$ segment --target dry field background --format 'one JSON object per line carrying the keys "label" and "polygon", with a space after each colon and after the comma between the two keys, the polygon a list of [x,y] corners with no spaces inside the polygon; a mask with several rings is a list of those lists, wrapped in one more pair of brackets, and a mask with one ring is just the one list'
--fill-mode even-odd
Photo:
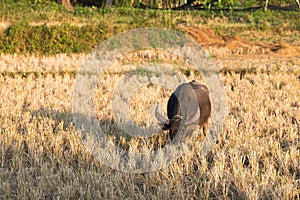
{"label": "dry field background", "polygon": [[[197,151],[200,147],[200,141],[196,141],[193,147],[193,154],[185,155],[167,167],[155,172],[139,174],[128,174],[114,170],[93,159],[81,144],[78,132],[75,128],[72,118],[72,104],[73,86],[78,68],[85,59],[85,54],[67,55],[58,55],[50,57],[43,57],[12,55],[1,55],[0,66],[0,125],[0,198],[41,199],[48,198],[79,199],[193,199],[207,198],[224,199],[300,199],[300,69],[300,57],[293,51],[290,57],[279,54],[247,54],[239,55],[213,46],[209,51],[220,56],[214,59],[221,72],[221,77],[226,90],[228,113],[222,134],[214,148],[203,158],[199,158]],[[156,85],[141,88],[134,94],[141,94],[130,101],[130,112],[136,122],[143,124],[147,119],[148,111],[143,109],[144,105],[151,105],[158,99],[165,104],[171,91],[164,90]],[[122,75],[121,73],[111,73],[100,78],[96,102],[99,120],[107,121],[105,125],[111,125],[112,119],[110,98],[115,84]],[[186,75],[189,80],[195,79],[201,81],[201,75],[192,71],[183,62],[162,58],[154,60],[144,60],[137,55],[138,62],[167,63],[174,66],[174,69]],[[127,148],[140,148],[147,152],[152,148],[151,143],[143,143],[139,140],[122,137],[116,138],[114,134],[110,134],[111,140]],[[156,137],[153,142],[164,140],[164,137]],[[111,126],[105,126],[112,132]]]}

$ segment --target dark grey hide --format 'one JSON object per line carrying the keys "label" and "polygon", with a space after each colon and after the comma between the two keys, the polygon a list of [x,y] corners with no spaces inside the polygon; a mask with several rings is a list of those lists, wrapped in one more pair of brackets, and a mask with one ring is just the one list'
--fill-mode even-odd
{"label": "dark grey hide", "polygon": [[195,81],[190,82],[179,85],[169,98],[167,106],[167,115],[168,119],[159,113],[159,105],[157,105],[155,115],[162,125],[162,130],[169,130],[170,137],[171,141],[175,136],[179,130],[188,125],[197,124],[201,127],[203,127],[203,132],[206,136],[208,129],[208,120],[211,114],[211,102],[209,96],[209,92],[207,87]]}

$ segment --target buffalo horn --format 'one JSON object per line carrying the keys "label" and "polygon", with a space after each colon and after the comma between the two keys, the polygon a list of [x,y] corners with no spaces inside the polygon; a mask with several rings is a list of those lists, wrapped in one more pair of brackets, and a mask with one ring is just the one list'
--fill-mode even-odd
{"label": "buffalo horn", "polygon": [[163,115],[159,113],[159,105],[158,102],[155,110],[155,115],[158,120],[163,124],[164,124],[168,121],[167,120]]}

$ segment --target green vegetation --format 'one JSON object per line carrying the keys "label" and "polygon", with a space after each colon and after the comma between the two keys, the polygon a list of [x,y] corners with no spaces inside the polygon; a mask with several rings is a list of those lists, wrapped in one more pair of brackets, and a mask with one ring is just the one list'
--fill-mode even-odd
{"label": "green vegetation", "polygon": [[135,71],[137,75],[150,77],[152,74],[153,73],[152,70],[145,68],[141,67],[137,67],[135,70]]}
{"label": "green vegetation", "polygon": [[[199,5],[203,8],[208,9],[237,9],[255,7],[260,6],[265,3],[265,1],[257,0],[246,0],[242,1],[236,0],[203,0],[199,1]],[[121,7],[141,7],[156,8],[165,7],[163,8],[174,7],[186,3],[186,1],[180,0],[154,0],[150,1],[136,0],[115,0],[111,1],[112,6]],[[70,3],[77,5],[84,5],[91,6],[104,7],[106,3],[106,0],[70,0]],[[55,0],[2,0],[6,3],[12,3],[16,2],[25,3],[33,5],[50,2],[58,2]],[[294,0],[272,0],[270,3],[277,6],[287,6],[292,4],[296,4]],[[187,3],[194,3],[195,1],[188,0]]]}
{"label": "green vegetation", "polygon": [[269,11],[265,12],[259,10],[251,12],[235,11],[228,12],[215,10],[205,11],[180,11],[160,10],[125,8],[119,8],[113,7],[109,9],[93,7],[75,7],[74,13],[66,10],[61,6],[51,1],[19,1],[15,2],[11,1],[5,1],[0,4],[0,15],[3,23],[6,27],[0,31],[0,53],[20,53],[41,54],[76,53],[89,52],[98,44],[107,38],[115,34],[128,30],[141,27],[160,27],[179,30],[181,26],[187,26],[208,25],[212,27],[218,35],[236,35],[242,31],[255,29],[264,31],[269,30],[276,32],[285,31],[299,31],[300,27],[297,21],[300,17],[298,12]]}
{"label": "green vegetation", "polygon": [[44,24],[40,26],[31,26],[27,23],[15,23],[10,26],[1,36],[1,41],[0,48],[3,52],[8,53],[36,53],[51,54],[55,54],[59,52],[70,53],[76,53],[80,52],[91,51],[93,47],[97,45],[95,38],[99,40],[103,40],[105,38],[105,34],[103,34],[103,28],[101,24],[95,25],[88,25],[78,28],[78,27],[66,24],[63,24],[59,26],[47,26]]}

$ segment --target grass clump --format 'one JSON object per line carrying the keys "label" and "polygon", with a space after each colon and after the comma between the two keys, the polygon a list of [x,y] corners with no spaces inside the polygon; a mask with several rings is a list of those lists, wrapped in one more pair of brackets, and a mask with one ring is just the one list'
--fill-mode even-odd
{"label": "grass clump", "polygon": [[141,67],[137,67],[135,70],[136,74],[139,76],[143,76],[143,77],[147,76],[147,77],[151,76],[153,72],[152,71],[152,70],[145,68]]}
{"label": "grass clump", "polygon": [[87,25],[79,28],[68,24],[63,24],[60,26],[48,26],[44,24],[40,26],[31,26],[27,23],[17,23],[12,25],[0,35],[1,42],[0,47],[3,53],[25,53],[46,54],[69,53],[79,53],[83,52],[90,51],[97,45],[99,41],[103,41],[107,37],[104,31],[105,27],[101,24],[97,25]]}

